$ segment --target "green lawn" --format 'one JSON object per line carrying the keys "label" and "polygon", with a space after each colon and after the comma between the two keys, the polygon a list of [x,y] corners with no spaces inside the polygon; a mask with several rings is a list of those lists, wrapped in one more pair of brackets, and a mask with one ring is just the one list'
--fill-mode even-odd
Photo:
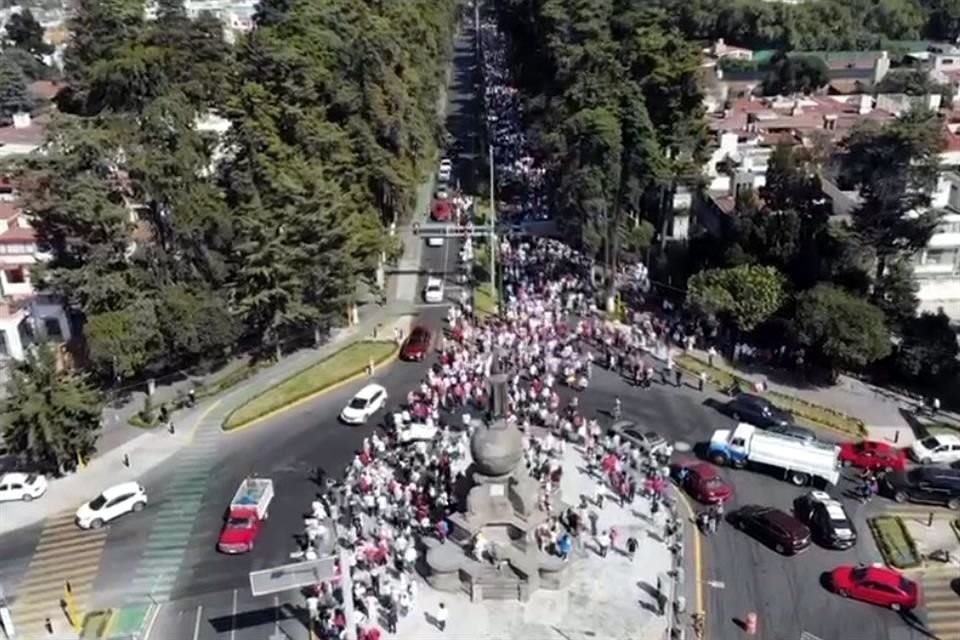
{"label": "green lawn", "polygon": [[868,519],[868,525],[886,564],[902,569],[915,567],[921,565],[921,559],[914,542],[901,518],[894,516],[881,516],[874,518]]}
{"label": "green lawn", "polygon": [[498,310],[498,306],[495,292],[491,288],[490,283],[484,283],[475,289],[474,295],[475,309],[476,314],[480,317],[497,314]]}
{"label": "green lawn", "polygon": [[360,341],[353,343],[324,360],[286,379],[256,396],[230,413],[223,425],[223,430],[231,430],[285,407],[301,399],[316,393],[357,374],[366,368],[371,359],[376,363],[380,362],[389,357],[396,349],[396,345],[391,342]]}
{"label": "green lawn", "polygon": [[[856,437],[861,437],[864,433],[863,422],[856,418],[830,408],[821,406],[786,394],[774,391],[767,391],[763,395],[774,404],[783,409],[791,411],[800,422],[804,422],[817,426],[826,427]],[[730,388],[738,381],[743,390],[749,390],[751,384],[749,380],[737,376],[731,372],[714,367],[703,361],[690,355],[682,354],[676,358],[676,365],[697,375],[702,371],[706,373],[709,382],[725,390]]]}

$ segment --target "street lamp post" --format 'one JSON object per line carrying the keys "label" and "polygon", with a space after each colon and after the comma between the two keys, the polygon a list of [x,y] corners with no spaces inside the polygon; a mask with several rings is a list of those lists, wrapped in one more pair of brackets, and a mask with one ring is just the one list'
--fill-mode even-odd
{"label": "street lamp post", "polygon": [[497,245],[496,222],[495,181],[495,160],[494,156],[495,136],[494,128],[498,118],[494,115],[488,115],[489,176],[490,182],[489,188],[490,208],[490,218],[489,222],[490,228],[489,242],[490,260],[490,280],[491,294],[495,296],[499,309],[500,303],[500,295],[496,285],[496,257]]}

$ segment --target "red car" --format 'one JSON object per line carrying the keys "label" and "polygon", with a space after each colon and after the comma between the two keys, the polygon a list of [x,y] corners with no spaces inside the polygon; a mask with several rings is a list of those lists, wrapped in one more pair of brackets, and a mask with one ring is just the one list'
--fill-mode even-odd
{"label": "red car", "polygon": [[900,471],[904,469],[906,458],[904,450],[882,442],[865,440],[857,443],[841,443],[839,457],[845,466],[853,466],[871,470]]}
{"label": "red car", "polygon": [[255,541],[259,534],[263,522],[257,515],[256,509],[252,508],[248,509],[234,508],[228,514],[218,540],[218,550],[224,553],[233,554],[246,553],[253,550]]}
{"label": "red car", "polygon": [[881,565],[861,566],[851,566],[846,565],[835,568],[831,573],[831,584],[834,591],[839,595],[860,600],[889,608],[896,611],[913,609],[918,606],[920,598],[920,589],[917,583],[904,577],[899,571]]}
{"label": "red car", "polygon": [[[689,494],[702,503],[713,504],[724,502],[733,495],[733,488],[725,482],[713,465],[703,462],[696,462],[691,464],[680,464],[676,472],[676,478],[682,478],[682,486]],[[683,474],[682,469],[686,469],[686,475]]]}
{"label": "red car", "polygon": [[431,342],[431,334],[429,330],[423,327],[415,327],[401,349],[401,356],[404,360],[411,361],[419,361],[423,359],[429,350]]}

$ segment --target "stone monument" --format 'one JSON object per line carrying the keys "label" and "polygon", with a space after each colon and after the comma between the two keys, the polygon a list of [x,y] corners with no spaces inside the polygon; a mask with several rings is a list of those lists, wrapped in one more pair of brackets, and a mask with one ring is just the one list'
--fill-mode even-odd
{"label": "stone monument", "polygon": [[[435,546],[426,555],[431,574],[427,579],[433,586],[443,589],[459,589],[464,582],[474,599],[502,597],[507,584],[508,597],[526,600],[530,592],[541,587],[560,587],[567,562],[538,550],[533,531],[550,517],[539,505],[540,484],[527,473],[524,463],[523,436],[517,427],[507,420],[509,374],[505,370],[505,355],[500,353],[493,357],[489,381],[490,389],[487,421],[476,421],[470,444],[473,463],[467,471],[473,485],[468,494],[465,511],[452,514],[449,519],[453,527],[451,539],[454,543]],[[479,537],[488,545],[489,553],[478,559],[468,552]],[[557,494],[551,497],[557,513],[566,508]]]}

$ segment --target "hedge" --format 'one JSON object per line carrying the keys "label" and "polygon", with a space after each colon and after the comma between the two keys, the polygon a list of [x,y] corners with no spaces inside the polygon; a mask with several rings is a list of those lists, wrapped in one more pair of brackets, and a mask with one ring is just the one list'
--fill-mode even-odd
{"label": "hedge", "polygon": [[901,569],[906,569],[918,567],[922,564],[922,559],[915,542],[902,519],[897,516],[880,516],[866,520],[880,552],[886,564]]}

